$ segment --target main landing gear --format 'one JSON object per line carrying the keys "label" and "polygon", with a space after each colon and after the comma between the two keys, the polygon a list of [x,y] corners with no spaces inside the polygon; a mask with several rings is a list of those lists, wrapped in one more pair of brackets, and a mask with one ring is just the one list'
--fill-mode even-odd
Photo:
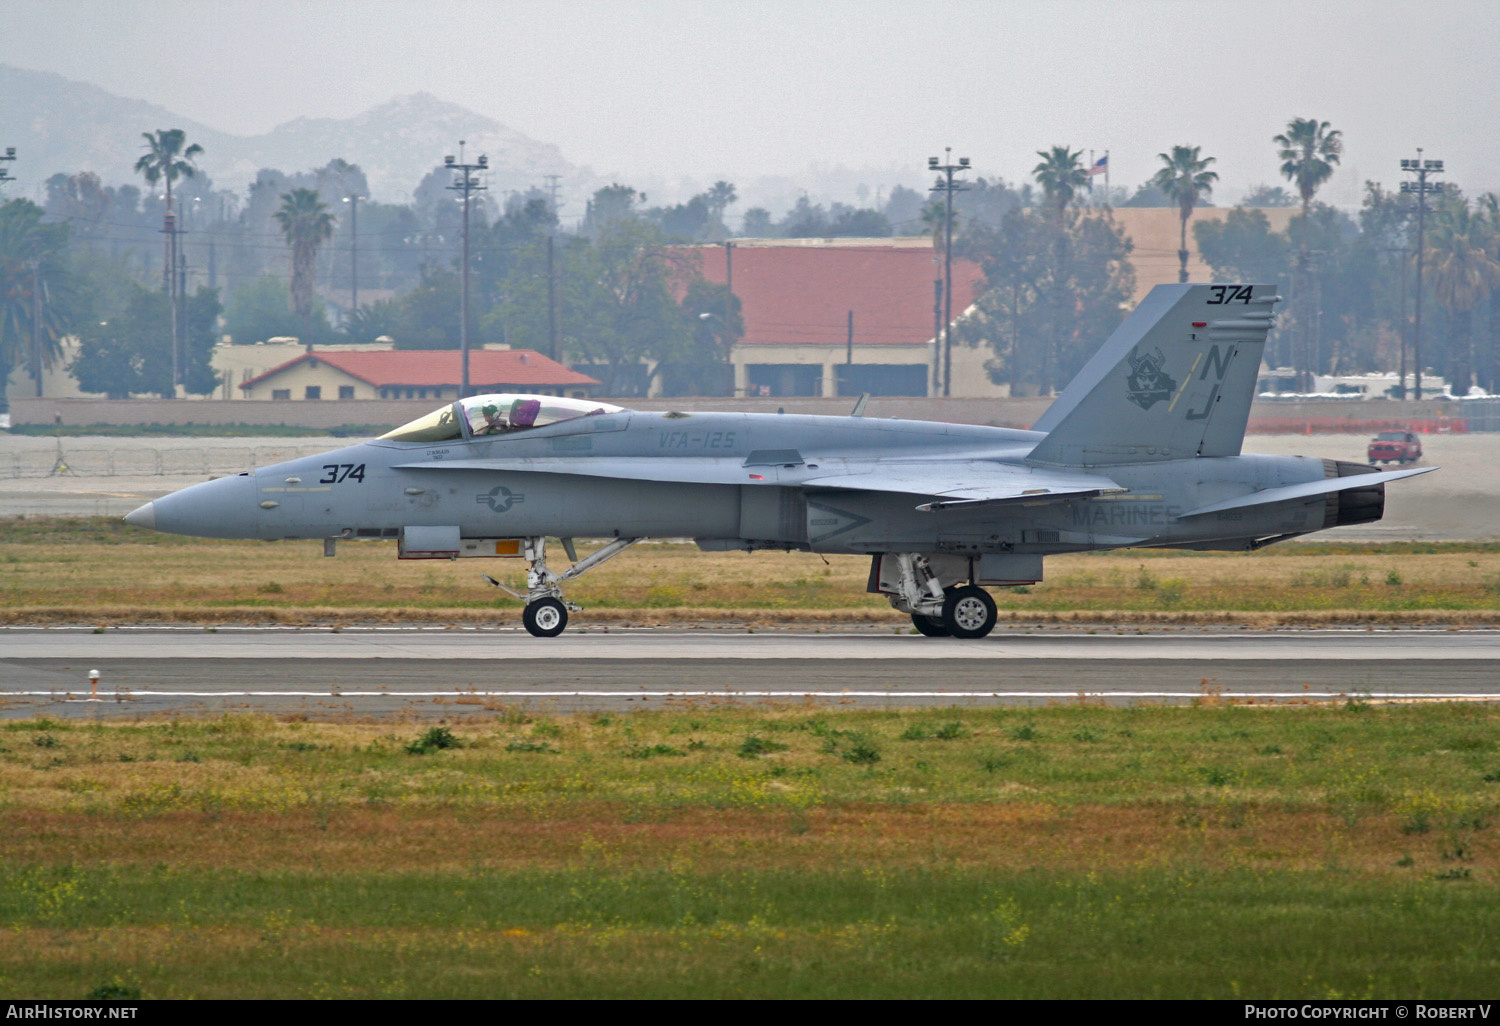
{"label": "main landing gear", "polygon": [[559,584],[577,577],[632,546],[640,538],[617,538],[583,559],[578,560],[571,538],[559,539],[574,565],[560,574],[550,571],[546,566],[545,537],[532,537],[524,539],[524,556],[530,565],[527,575],[527,592],[523,596],[485,574],[486,580],[517,598],[525,600],[526,604],[523,614],[523,626],[534,637],[556,637],[566,628],[570,611],[579,611],[581,607],[564,599]]}
{"label": "main landing gear", "polygon": [[987,636],[998,622],[996,604],[987,591],[974,585],[955,582],[945,588],[927,556],[915,553],[902,553],[886,558],[895,560],[899,578],[887,592],[892,605],[897,609],[910,615],[915,629],[924,636],[975,639]]}

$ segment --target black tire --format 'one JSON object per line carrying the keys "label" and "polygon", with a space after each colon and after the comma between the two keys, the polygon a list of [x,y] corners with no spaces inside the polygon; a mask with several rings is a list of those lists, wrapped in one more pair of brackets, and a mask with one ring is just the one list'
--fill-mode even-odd
{"label": "black tire", "polygon": [[951,634],[940,618],[932,617],[918,613],[912,613],[911,618],[914,626],[919,633],[927,637],[947,637]]}
{"label": "black tire", "polygon": [[973,585],[967,585],[949,590],[943,608],[942,621],[949,634],[956,638],[972,639],[984,637],[990,633],[997,621],[997,610],[994,600],[985,590]]}
{"label": "black tire", "polygon": [[527,605],[523,613],[523,623],[527,632],[536,637],[548,638],[557,636],[566,628],[568,620],[568,610],[559,600],[552,598],[545,598]]}

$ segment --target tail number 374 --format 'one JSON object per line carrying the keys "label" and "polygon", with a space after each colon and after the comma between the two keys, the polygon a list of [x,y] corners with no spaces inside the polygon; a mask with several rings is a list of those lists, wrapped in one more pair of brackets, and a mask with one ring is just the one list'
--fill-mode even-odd
{"label": "tail number 374", "polygon": [[1207,300],[1207,305],[1220,305],[1237,302],[1249,304],[1252,298],[1252,286],[1248,285],[1211,285],[1212,298]]}
{"label": "tail number 374", "polygon": [[349,480],[364,482],[365,464],[334,464],[322,466],[324,473],[318,482],[322,484],[330,484],[343,482]]}

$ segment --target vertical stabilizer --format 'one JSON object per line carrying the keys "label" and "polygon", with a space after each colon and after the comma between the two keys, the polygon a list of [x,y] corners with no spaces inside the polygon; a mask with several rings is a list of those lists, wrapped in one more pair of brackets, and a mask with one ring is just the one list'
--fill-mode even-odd
{"label": "vertical stabilizer", "polygon": [[1237,284],[1178,284],[1155,286],[1033,427],[1049,434],[1028,456],[1028,462],[1073,466],[1100,466],[1239,454],[1268,333],[1273,324],[1274,286]]}

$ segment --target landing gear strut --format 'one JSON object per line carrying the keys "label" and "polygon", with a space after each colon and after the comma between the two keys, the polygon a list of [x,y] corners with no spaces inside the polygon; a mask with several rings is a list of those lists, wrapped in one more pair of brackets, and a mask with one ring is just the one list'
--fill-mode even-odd
{"label": "landing gear strut", "polygon": [[991,632],[998,620],[996,604],[987,591],[972,584],[962,583],[962,577],[945,588],[932,560],[920,553],[899,553],[884,558],[894,560],[896,573],[888,586],[882,582],[881,590],[886,591],[894,608],[909,614],[916,631],[927,637],[983,638]]}
{"label": "landing gear strut", "polygon": [[565,581],[573,579],[601,564],[637,542],[640,538],[617,538],[583,559],[577,560],[571,538],[561,539],[564,548],[574,561],[572,566],[560,574],[550,571],[546,564],[546,540],[543,536],[524,539],[524,556],[530,565],[527,575],[527,592],[523,595],[506,587],[486,574],[486,580],[517,598],[524,598],[526,604],[523,614],[523,626],[534,637],[556,637],[566,628],[570,611],[579,611],[581,607],[564,599],[559,585]]}

